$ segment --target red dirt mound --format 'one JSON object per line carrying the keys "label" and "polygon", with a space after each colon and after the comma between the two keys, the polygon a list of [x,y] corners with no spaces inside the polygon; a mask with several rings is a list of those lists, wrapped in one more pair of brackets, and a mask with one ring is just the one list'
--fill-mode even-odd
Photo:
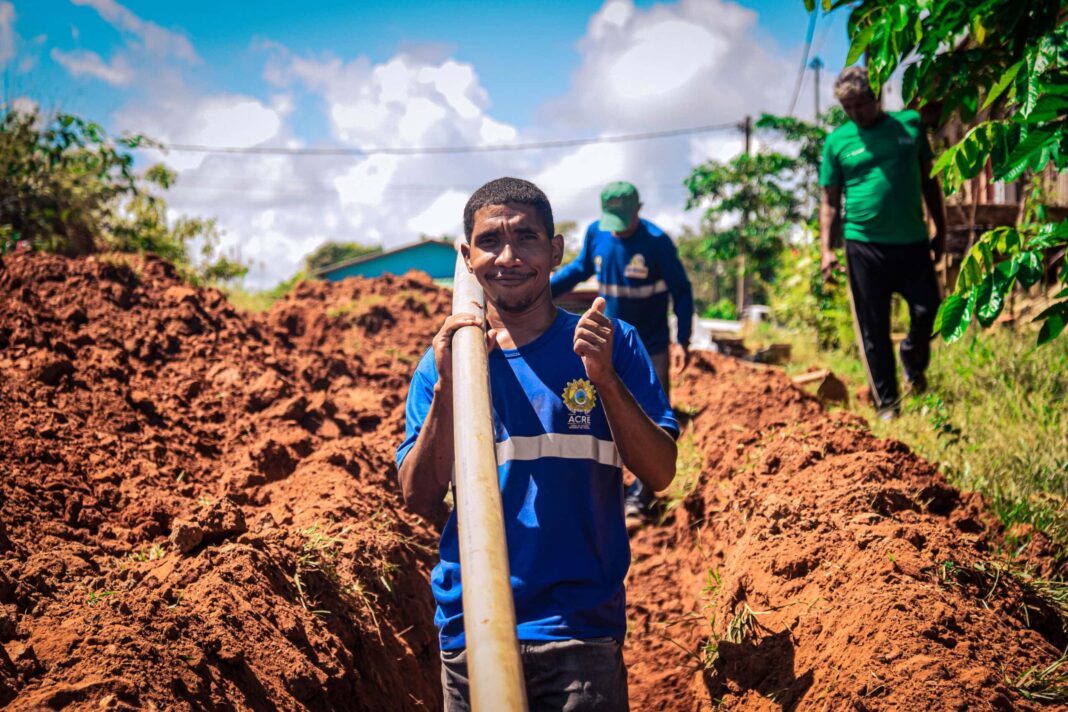
{"label": "red dirt mound", "polygon": [[632,706],[640,710],[765,709],[1037,709],[1009,688],[1005,678],[1017,679],[1028,667],[1055,662],[1066,643],[1062,622],[1036,588],[998,565],[993,548],[999,536],[983,513],[980,498],[950,488],[932,465],[912,454],[903,443],[874,438],[859,418],[829,414],[778,371],[760,370],[722,357],[702,357],[680,382],[675,399],[694,415],[688,434],[705,459],[698,483],[662,528],[646,528],[635,538],[629,592],[633,634],[628,643]]}
{"label": "red dirt mound", "polygon": [[[401,509],[392,479],[394,442],[410,365],[397,360],[425,348],[425,334],[392,329],[389,350],[370,321],[355,325],[370,333],[364,346],[344,353],[276,332],[277,319],[238,315],[218,291],[190,288],[160,259],[94,258],[76,260],[33,254],[7,258],[0,274],[0,614],[0,701],[15,709],[63,708],[425,709],[440,706],[432,603],[427,581],[436,536]],[[357,303],[365,287],[391,323],[414,324],[441,298],[431,285],[427,304],[365,284],[348,285],[343,297]],[[306,299],[315,287],[301,289],[304,306],[288,299],[284,320],[317,325],[328,302]]]}
{"label": "red dirt mound", "polygon": [[373,279],[354,277],[336,283],[304,281],[271,308],[268,319],[276,335],[301,347],[352,354],[376,353],[378,357],[409,364],[418,359],[429,345],[434,331],[451,311],[451,294],[435,285],[425,273],[412,271],[400,278],[389,274]]}
{"label": "red dirt mound", "polygon": [[[449,296],[420,276],[303,285],[263,316],[238,315],[218,291],[189,288],[159,259],[18,255],[0,267],[0,702],[14,709],[435,709],[441,704],[432,600],[427,582],[436,535],[401,509],[392,472],[409,374],[448,310]],[[629,588],[632,630],[627,647],[633,709],[909,709],[1034,708],[1006,683],[1031,666],[1051,663],[1066,643],[1064,629],[1038,587],[996,563],[1000,536],[976,496],[961,495],[901,443],[874,439],[858,419],[828,413],[779,373],[716,357],[700,357],[676,386],[677,399],[693,417],[685,436],[704,463],[694,488],[663,524],[637,533]]]}

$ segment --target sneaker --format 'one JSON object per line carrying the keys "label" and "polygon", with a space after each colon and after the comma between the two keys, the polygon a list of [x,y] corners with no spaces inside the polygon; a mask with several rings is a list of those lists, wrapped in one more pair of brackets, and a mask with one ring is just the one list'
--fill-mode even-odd
{"label": "sneaker", "polygon": [[878,416],[882,421],[887,422],[891,421],[897,418],[899,414],[896,407],[891,407],[878,412]]}
{"label": "sneaker", "polygon": [[640,502],[634,499],[626,499],[624,502],[624,511],[626,526],[628,531],[632,531],[643,525],[647,519],[647,510],[642,506]]}

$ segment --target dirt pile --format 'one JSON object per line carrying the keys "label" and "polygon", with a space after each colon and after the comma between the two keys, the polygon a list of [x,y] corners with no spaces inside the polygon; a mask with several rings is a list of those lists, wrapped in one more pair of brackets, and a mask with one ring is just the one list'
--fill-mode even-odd
{"label": "dirt pile", "polygon": [[[238,315],[218,291],[188,288],[160,259],[9,257],[0,273],[0,700],[12,709],[436,709],[440,704],[433,604],[426,576],[436,558],[436,534],[401,508],[392,471],[409,374],[449,308],[449,295],[419,276],[302,285],[265,315]],[[827,412],[780,373],[717,357],[699,357],[675,388],[679,410],[692,415],[682,447],[703,464],[693,489],[662,525],[637,533],[629,589],[631,632],[626,649],[634,710],[765,709],[1032,709],[1005,679],[1056,659],[1068,640],[1040,589],[997,565],[1000,535],[977,497],[961,495],[902,444],[873,438],[860,420]]]}
{"label": "dirt pile", "polygon": [[628,643],[632,706],[642,710],[758,709],[1037,709],[1006,684],[1032,666],[1053,663],[1067,642],[1060,621],[1037,587],[1001,569],[994,549],[1000,536],[977,496],[963,495],[947,485],[933,466],[912,454],[902,443],[874,438],[859,418],[829,413],[777,371],[761,370],[721,357],[703,357],[680,382],[676,399],[693,417],[688,436],[705,461],[698,483],[663,528],[644,528],[634,541],[629,593],[633,634]]}
{"label": "dirt pile", "polygon": [[[430,344],[434,331],[451,311],[451,293],[436,286],[425,273],[412,272],[400,277],[388,274],[373,280],[355,276],[336,283],[304,281],[271,308],[268,318],[275,334],[295,345],[322,351],[350,354],[375,354],[377,358],[412,366]],[[411,366],[403,375],[410,376]]]}
{"label": "dirt pile", "polygon": [[[434,314],[443,299],[429,282],[401,280],[413,293],[397,297],[384,283],[348,284],[332,303],[321,285],[302,288],[276,312],[261,318],[237,314],[219,291],[190,288],[160,259],[100,258],[74,260],[44,255],[8,257],[0,274],[0,691],[0,703],[15,709],[74,707],[142,709],[183,707],[401,709],[434,708],[440,704],[432,605],[426,574],[435,558],[433,532],[400,510],[391,464],[411,360],[427,345],[426,329],[403,329]],[[333,329],[328,320],[348,314],[354,321]],[[348,304],[374,302],[366,314]],[[338,338],[363,339],[344,349]]]}

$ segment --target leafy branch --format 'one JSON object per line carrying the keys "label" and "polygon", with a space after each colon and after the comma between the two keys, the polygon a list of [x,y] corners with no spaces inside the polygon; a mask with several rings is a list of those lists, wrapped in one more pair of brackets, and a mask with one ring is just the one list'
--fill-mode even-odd
{"label": "leafy branch", "polygon": [[[932,174],[941,176],[946,194],[953,194],[989,164],[995,181],[1012,181],[1047,170],[1064,171],[1068,161],[1068,1],[1031,2],[1003,0],[963,3],[952,0],[866,0],[854,5],[843,0],[821,0],[826,11],[849,4],[853,7],[848,23],[851,45],[847,65],[866,55],[872,88],[877,92],[901,66],[903,100],[941,108],[942,122],[957,114],[965,124],[979,120],[958,143],[948,148],[934,164]],[[937,323],[940,334],[949,341],[959,339],[973,319],[985,328],[994,322],[1015,283],[1027,288],[1041,280],[1047,255],[1055,258],[1068,247],[1068,222],[1055,223],[1041,219],[983,234],[966,257],[955,290],[943,303]],[[1062,265],[1057,277],[1062,287],[1049,306],[1034,319],[1041,325],[1037,342],[1043,345],[1064,331],[1068,308],[1068,270]],[[815,0],[804,0],[810,12],[815,9]]]}

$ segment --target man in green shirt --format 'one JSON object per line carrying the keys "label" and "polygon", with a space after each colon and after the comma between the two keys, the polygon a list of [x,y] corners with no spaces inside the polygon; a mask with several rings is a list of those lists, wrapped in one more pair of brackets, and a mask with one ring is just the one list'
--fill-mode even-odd
{"label": "man in green shirt", "polygon": [[[819,180],[824,189],[820,213],[821,266],[825,280],[831,281],[838,264],[830,238],[840,220],[843,224],[851,303],[873,399],[882,418],[889,419],[897,415],[899,398],[890,327],[891,297],[896,291],[909,303],[910,332],[900,346],[901,362],[912,393],[926,389],[925,371],[929,361],[931,332],[941,298],[933,266],[944,248],[945,210],[941,190],[936,179],[930,177],[932,152],[918,115],[915,111],[883,112],[879,98],[870,89],[866,67],[846,67],[835,84],[835,93],[850,121],[836,130],[826,140]],[[929,238],[921,196],[935,225],[935,238]]]}

